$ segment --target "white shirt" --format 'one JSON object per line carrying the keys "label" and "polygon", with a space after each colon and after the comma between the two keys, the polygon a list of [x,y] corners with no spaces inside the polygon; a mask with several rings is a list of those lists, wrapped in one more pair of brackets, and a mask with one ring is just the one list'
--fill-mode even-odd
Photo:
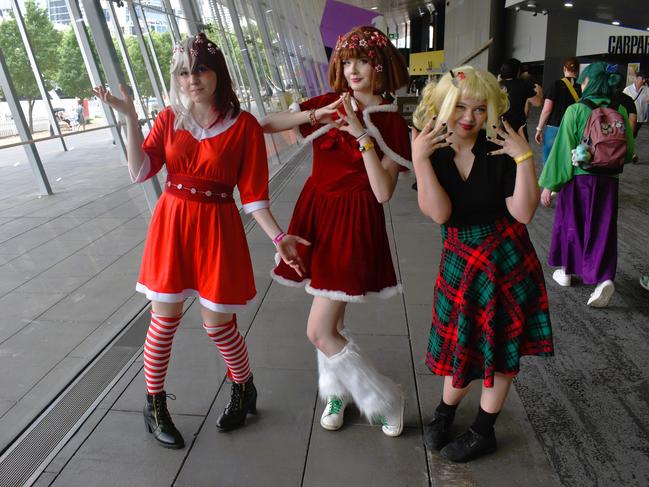
{"label": "white shirt", "polygon": [[646,85],[642,85],[639,91],[636,89],[635,84],[631,84],[622,91],[633,99],[636,106],[637,116],[638,122],[643,122],[647,121],[647,106],[649,102],[649,89]]}

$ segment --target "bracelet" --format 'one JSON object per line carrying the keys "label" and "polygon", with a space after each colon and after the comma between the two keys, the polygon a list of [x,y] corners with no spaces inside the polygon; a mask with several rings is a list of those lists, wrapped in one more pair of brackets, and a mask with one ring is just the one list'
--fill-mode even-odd
{"label": "bracelet", "polygon": [[543,131],[544,129],[544,127],[537,126],[536,129],[537,132]]}
{"label": "bracelet", "polygon": [[360,140],[364,137],[368,135],[367,131],[364,131],[362,134],[357,137],[356,136],[356,141],[359,142],[360,142]]}
{"label": "bracelet", "polygon": [[371,141],[364,144],[359,144],[359,151],[362,153],[364,153],[374,148],[374,144]]}
{"label": "bracelet", "polygon": [[272,239],[272,240],[275,245],[277,245],[285,238],[287,234],[281,231],[279,231],[281,232]]}
{"label": "bracelet", "polygon": [[311,109],[309,112],[309,121],[311,126],[315,126],[318,122],[317,118],[315,114],[316,109]]}
{"label": "bracelet", "polygon": [[513,158],[517,165],[528,159],[533,158],[534,154],[532,150],[528,150],[528,151]]}

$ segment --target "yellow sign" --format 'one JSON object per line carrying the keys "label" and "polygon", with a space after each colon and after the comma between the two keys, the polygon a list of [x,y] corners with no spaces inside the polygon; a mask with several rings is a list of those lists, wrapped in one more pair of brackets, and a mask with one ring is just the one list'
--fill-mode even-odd
{"label": "yellow sign", "polygon": [[444,61],[444,50],[440,50],[436,51],[432,51],[410,54],[409,75],[418,75],[439,74],[444,71],[442,65]]}

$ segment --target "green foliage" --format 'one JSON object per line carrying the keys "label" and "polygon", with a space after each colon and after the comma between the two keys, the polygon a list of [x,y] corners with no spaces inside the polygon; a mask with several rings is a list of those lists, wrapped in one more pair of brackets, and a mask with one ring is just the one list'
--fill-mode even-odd
{"label": "green foliage", "polygon": [[[62,35],[54,27],[48,18],[46,10],[38,7],[33,0],[29,0],[25,4],[23,15],[27,30],[38,66],[42,74],[47,90],[53,89],[58,69],[58,47],[61,42]],[[0,47],[4,54],[18,97],[28,99],[32,104],[34,99],[40,98],[40,93],[29,62],[18,28],[17,23],[12,12],[12,19],[0,23]]]}
{"label": "green foliage", "polygon": [[91,83],[86,70],[81,52],[76,36],[72,27],[68,27],[63,33],[61,42],[58,53],[60,61],[56,78],[56,82],[66,96],[73,96],[83,98],[91,95]]}

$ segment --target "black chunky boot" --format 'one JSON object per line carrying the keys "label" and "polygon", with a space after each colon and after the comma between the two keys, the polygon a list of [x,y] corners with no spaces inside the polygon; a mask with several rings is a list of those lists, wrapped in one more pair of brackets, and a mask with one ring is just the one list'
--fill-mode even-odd
{"label": "black chunky boot", "polygon": [[428,449],[438,451],[442,449],[449,441],[449,432],[455,415],[443,414],[436,410],[433,420],[424,427],[424,443]]}
{"label": "black chunky boot", "polygon": [[166,398],[170,397],[173,401],[176,397],[163,391],[155,395],[149,394],[146,395],[146,403],[143,411],[145,426],[148,432],[152,434],[157,441],[164,447],[174,449],[179,449],[185,446],[184,440],[181,434],[176,428],[172,420],[166,405]]}
{"label": "black chunky boot", "polygon": [[225,431],[235,429],[243,425],[248,413],[256,414],[256,408],[257,392],[253,382],[252,374],[245,384],[232,383],[230,400],[226,406],[224,411],[218,419],[216,425],[221,431]]}

